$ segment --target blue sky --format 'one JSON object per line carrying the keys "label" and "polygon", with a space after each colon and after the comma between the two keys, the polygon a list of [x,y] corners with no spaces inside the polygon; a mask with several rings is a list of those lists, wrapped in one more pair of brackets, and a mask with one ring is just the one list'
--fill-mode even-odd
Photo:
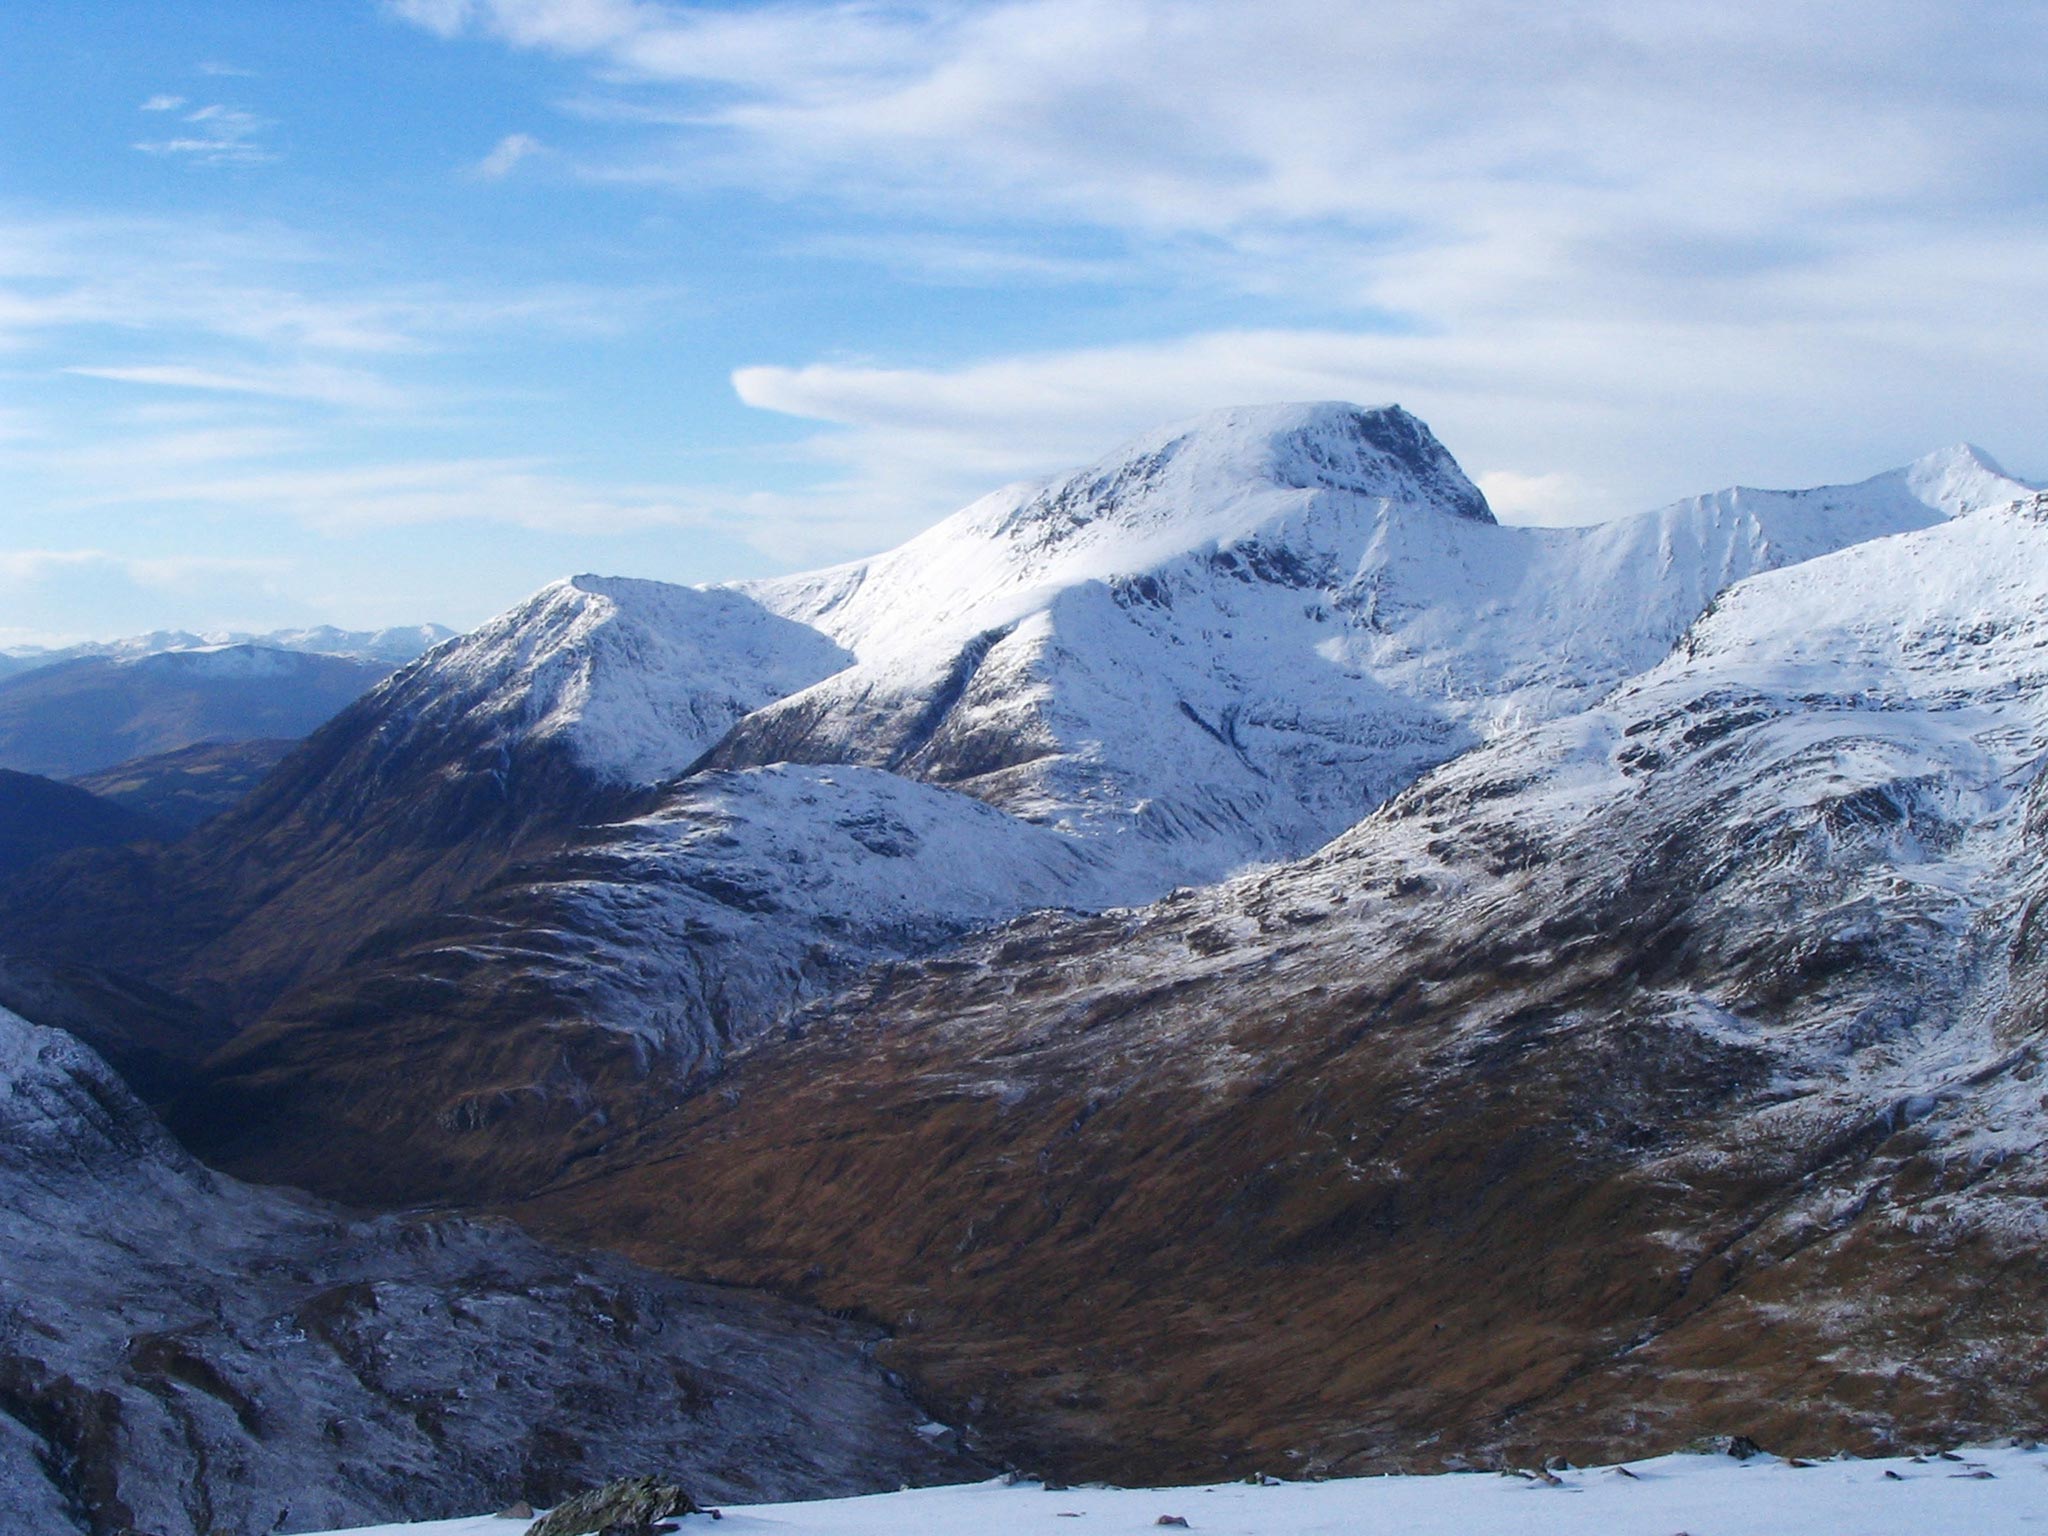
{"label": "blue sky", "polygon": [[2021,475],[2048,475],[2048,11],[2034,4],[1373,4],[1304,0],[999,0],[983,3],[680,4],[669,0],[10,0],[0,30],[0,645],[182,626],[475,622],[557,574],[586,569],[698,581],[818,564],[886,547],[991,485],[1091,458],[1127,433],[1210,406],[1285,398],[1397,399],[1427,418],[1506,515],[1588,521],[1719,486],[1856,479],[1953,440],[1976,440]]}

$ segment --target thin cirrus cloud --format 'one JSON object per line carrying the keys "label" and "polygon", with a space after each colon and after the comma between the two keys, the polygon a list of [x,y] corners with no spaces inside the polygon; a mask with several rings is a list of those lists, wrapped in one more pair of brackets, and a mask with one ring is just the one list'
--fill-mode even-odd
{"label": "thin cirrus cloud", "polygon": [[161,114],[177,114],[180,130],[167,137],[137,141],[134,149],[156,157],[214,166],[253,166],[277,160],[277,154],[260,141],[261,135],[274,125],[267,119],[241,108],[215,103],[193,107],[182,97],[160,94],[146,100],[139,110]]}
{"label": "thin cirrus cloud", "polygon": [[133,499],[220,507],[255,506],[328,533],[355,533],[449,523],[491,524],[550,533],[610,534],[655,528],[709,528],[736,520],[738,500],[681,487],[636,485],[598,486],[550,472],[544,461],[532,459],[453,459],[360,464],[342,469],[294,469],[228,473],[209,478],[161,481],[135,488]]}
{"label": "thin cirrus cloud", "polygon": [[409,393],[367,371],[309,363],[281,367],[232,369],[180,364],[116,366],[72,366],[63,370],[70,375],[162,389],[255,396],[369,410],[393,410],[410,403]]}
{"label": "thin cirrus cloud", "polygon": [[254,579],[274,577],[288,568],[288,563],[275,558],[190,555],[148,557],[126,556],[99,549],[32,549],[0,551],[0,584],[16,587],[43,583],[67,573],[111,574],[147,588],[168,589],[208,583],[223,577]]}
{"label": "thin cirrus cloud", "polygon": [[544,151],[544,147],[538,139],[526,133],[514,133],[505,136],[473,167],[474,175],[485,180],[500,180],[511,174],[521,163]]}

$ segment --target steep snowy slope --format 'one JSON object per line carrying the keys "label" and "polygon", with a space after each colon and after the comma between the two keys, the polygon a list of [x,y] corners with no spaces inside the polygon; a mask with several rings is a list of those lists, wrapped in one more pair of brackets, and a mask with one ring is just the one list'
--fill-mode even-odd
{"label": "steep snowy slope", "polygon": [[532,1208],[538,1220],[697,1272],[768,1282],[901,1324],[888,1355],[998,1449],[1121,1480],[1286,1465],[1356,1471],[1430,1453],[1588,1458],[1737,1431],[1806,1454],[2032,1426],[2048,1413],[2043,1342],[2048,937],[2048,497],[2030,498],[1755,576],[1729,590],[1668,660],[1591,710],[1487,745],[1430,774],[1312,859],[1128,914],[1027,922],[845,989],[736,1062],[718,1088],[614,1147]]}
{"label": "steep snowy slope", "polygon": [[545,1503],[585,1484],[652,1464],[692,1478],[721,1498],[814,1496],[954,1478],[974,1470],[915,1432],[923,1416],[863,1360],[863,1333],[756,1297],[679,1285],[616,1263],[553,1254],[504,1227],[451,1220],[368,1220],[210,1175],[172,1142],[97,1057],[72,1039],[0,1011],[0,1496],[7,1530],[39,1535],[138,1528],[168,1536],[295,1530],[489,1508],[521,1496]]}
{"label": "steep snowy slope", "polygon": [[555,583],[517,608],[432,655],[386,702],[387,730],[464,731],[475,754],[561,740],[584,768],[607,783],[651,784],[680,773],[742,717],[839,669],[852,658],[814,630],[778,617],[738,592],[685,588],[654,582],[585,576]]}
{"label": "steep snowy slope", "polygon": [[1806,492],[1729,491],[1595,529],[1502,528],[1429,430],[1405,411],[1324,404],[1221,412],[1154,434],[1046,487],[998,492],[894,552],[861,565],[747,588],[766,604],[834,635],[860,663],[747,719],[714,754],[716,764],[854,761],[961,788],[1024,817],[1115,839],[1127,865],[1149,862],[1155,887],[1216,878],[1257,859],[1303,854],[1423,772],[1490,735],[1578,708],[1657,660],[1721,589],[1741,577],[2026,492],[1973,450],[1955,449],[1857,486]]}

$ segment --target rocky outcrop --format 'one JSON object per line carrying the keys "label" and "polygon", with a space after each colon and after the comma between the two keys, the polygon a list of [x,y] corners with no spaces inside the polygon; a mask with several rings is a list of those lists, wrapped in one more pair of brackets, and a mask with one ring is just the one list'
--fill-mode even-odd
{"label": "rocky outcrop", "polygon": [[0,1012],[0,1406],[0,1483],[15,1529],[104,1533],[134,1527],[169,1536],[200,1536],[218,1529],[292,1532],[473,1512],[519,1496],[539,1505],[644,1465],[671,1467],[714,1498],[769,1499],[856,1492],[974,1474],[916,1432],[924,1417],[867,1359],[873,1332],[741,1292],[677,1284],[620,1263],[547,1250],[501,1224],[426,1217],[369,1218],[215,1176],[180,1150],[102,1062],[69,1037]]}

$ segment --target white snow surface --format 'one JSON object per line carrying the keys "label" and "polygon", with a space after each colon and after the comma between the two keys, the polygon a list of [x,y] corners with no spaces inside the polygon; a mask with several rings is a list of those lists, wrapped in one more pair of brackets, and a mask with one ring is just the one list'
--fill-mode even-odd
{"label": "white snow surface", "polygon": [[1751,574],[1956,516],[2028,492],[1975,449],[1956,447],[1854,486],[1795,492],[1730,490],[1592,529],[1504,528],[1429,429],[1400,408],[1318,403],[1223,410],[1151,433],[1064,477],[995,492],[890,553],[817,573],[703,589],[589,576],[561,582],[428,659],[421,679],[513,738],[562,738],[602,780],[649,785],[678,774],[743,718],[765,744],[739,767],[781,760],[858,762],[960,789],[1019,817],[1111,843],[1154,892],[1310,851],[1435,765],[1484,740],[1582,708],[1657,661],[1723,589]]}
{"label": "white snow surface", "polygon": [[739,593],[586,575],[554,582],[513,610],[439,649],[386,686],[387,695],[423,698],[428,713],[451,701],[468,724],[492,730],[506,749],[519,742],[563,738],[588,770],[605,782],[653,784],[679,773],[742,716],[841,668],[850,658],[822,634],[773,615]]}
{"label": "white snow surface", "polygon": [[800,717],[807,742],[837,731],[849,758],[889,737],[892,723],[928,727],[932,701],[955,693],[942,731],[958,738],[1026,743],[1031,761],[966,778],[917,760],[863,759],[915,775],[945,777],[1010,812],[1082,835],[1125,834],[1124,854],[1148,860],[1157,886],[1214,879],[1258,861],[1297,856],[1329,839],[1431,767],[1482,741],[1582,708],[1659,660],[1720,592],[1747,576],[2027,494],[1974,449],[1952,448],[1854,486],[1787,492],[1733,489],[1594,528],[1499,527],[1449,454],[1405,411],[1326,403],[1222,411],[1144,437],[1070,476],[992,494],[888,555],[823,572],[745,586],[768,607],[822,629],[859,656],[858,664],[763,712]]}
{"label": "white snow surface", "polygon": [[[1980,1536],[2036,1531],[2042,1526],[2048,1456],[2037,1450],[2002,1447],[1964,1450],[1959,1460],[1898,1458],[1825,1462],[1801,1468],[1767,1455],[1740,1462],[1723,1455],[1673,1455],[1616,1467],[1565,1471],[1553,1485],[1516,1475],[1448,1474],[1147,1489],[1080,1488],[1054,1492],[1034,1483],[992,1482],[805,1503],[724,1508],[717,1526],[697,1515],[681,1520],[683,1532],[715,1530],[724,1536],[1009,1536],[1155,1532],[1161,1516],[1180,1516],[1190,1531],[1227,1536],[1464,1536],[1477,1532],[1512,1532],[1522,1536],[1826,1536],[1924,1536],[1930,1532],[1967,1532]],[[530,1521],[488,1517],[374,1527],[332,1536],[517,1536]]]}
{"label": "white snow surface", "polygon": [[[1657,665],[1718,600],[1702,635],[1722,635],[1760,600],[1762,633],[1810,640],[1820,671],[1836,664],[1828,616],[1857,613],[1886,561],[1954,560],[1961,571],[2002,570],[2034,555],[1998,545],[2004,505],[2028,489],[1964,446],[1851,486],[1804,491],[1728,490],[1594,528],[1503,527],[1426,427],[1398,408],[1316,404],[1223,411],[1146,436],[1076,473],[988,496],[890,554],[814,574],[705,590],[591,576],[558,583],[386,684],[387,703],[407,728],[482,731],[500,754],[523,740],[561,739],[602,780],[643,786],[675,778],[724,737],[730,770],[677,782],[662,813],[607,831],[590,867],[555,889],[577,913],[567,955],[515,938],[516,962],[593,995],[593,1015],[655,1043],[709,1047],[781,1014],[844,965],[899,955],[1043,907],[1120,907],[1308,853],[1449,760],[1491,742],[1474,768],[1536,779],[1518,813],[1560,817],[1621,787],[1622,716],[1595,706]],[[1785,622],[1744,584],[1764,572],[1821,564],[1842,549],[1882,551]]]}

